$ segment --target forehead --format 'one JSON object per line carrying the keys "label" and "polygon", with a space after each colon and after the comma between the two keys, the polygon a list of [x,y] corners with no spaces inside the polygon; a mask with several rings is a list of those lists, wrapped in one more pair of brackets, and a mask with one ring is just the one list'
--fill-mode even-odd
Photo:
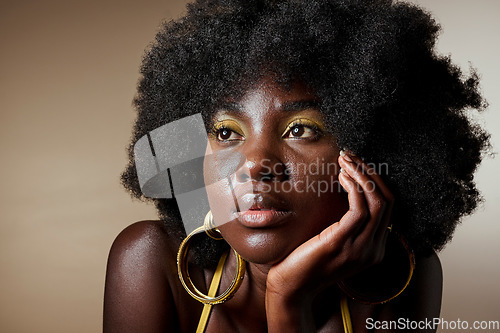
{"label": "forehead", "polygon": [[289,84],[281,84],[270,78],[265,78],[248,87],[239,98],[228,98],[220,105],[218,112],[222,110],[239,114],[244,113],[251,113],[271,111],[279,111],[290,112],[313,108],[318,110],[320,101],[316,94],[302,82],[297,80]]}

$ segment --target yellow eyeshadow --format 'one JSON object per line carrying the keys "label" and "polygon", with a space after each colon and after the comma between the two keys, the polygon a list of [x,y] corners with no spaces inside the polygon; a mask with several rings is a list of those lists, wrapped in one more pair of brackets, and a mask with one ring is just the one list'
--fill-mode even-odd
{"label": "yellow eyeshadow", "polygon": [[226,119],[218,121],[214,124],[214,131],[217,131],[221,129],[221,128],[225,128],[237,133],[237,134],[242,135],[243,135],[243,131],[239,124],[235,120],[229,119]]}
{"label": "yellow eyeshadow", "polygon": [[323,132],[325,131],[325,127],[323,123],[309,119],[305,118],[296,118],[298,119],[294,119],[290,122],[288,124],[282,135],[283,136],[294,127],[298,125],[300,125],[314,129],[317,129]]}

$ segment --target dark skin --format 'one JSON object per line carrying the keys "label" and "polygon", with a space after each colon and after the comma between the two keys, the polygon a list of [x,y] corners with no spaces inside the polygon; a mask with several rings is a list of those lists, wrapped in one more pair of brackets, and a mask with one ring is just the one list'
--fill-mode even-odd
{"label": "dark skin", "polygon": [[[231,300],[213,307],[206,332],[344,332],[339,305],[341,294],[336,283],[381,262],[384,257],[389,227],[394,199],[390,191],[373,168],[354,155],[340,156],[333,137],[325,130],[317,99],[303,84],[296,83],[287,91],[267,77],[250,88],[240,100],[231,101],[215,113],[207,152],[238,152],[246,157],[245,163],[231,178],[244,218],[235,213],[227,203],[233,199],[225,186],[212,187],[207,191],[214,218],[224,238],[248,263],[242,286]],[[193,299],[185,292],[177,277],[176,254],[180,242],[169,234],[161,222],[145,221],[130,226],[119,235],[112,247],[108,263],[104,309],[104,332],[163,332],[168,331],[195,332],[203,305]],[[413,278],[408,288],[394,300],[382,305],[368,305],[350,300],[349,304],[355,332],[367,332],[365,319],[390,320],[405,318],[412,320],[439,317],[442,285],[441,267],[436,254],[429,257],[418,257]],[[196,286],[206,293],[214,272],[190,265],[190,274]],[[225,290],[233,277],[236,261],[231,252],[223,271],[220,290]],[[334,186],[314,191],[303,186],[307,180],[316,184],[341,184],[347,194]],[[299,166],[317,163],[330,166],[329,172],[312,172]],[[205,165],[205,170],[215,170],[218,165]],[[400,263],[393,263],[394,270],[401,269]],[[210,180],[210,173],[206,172],[206,180]]]}

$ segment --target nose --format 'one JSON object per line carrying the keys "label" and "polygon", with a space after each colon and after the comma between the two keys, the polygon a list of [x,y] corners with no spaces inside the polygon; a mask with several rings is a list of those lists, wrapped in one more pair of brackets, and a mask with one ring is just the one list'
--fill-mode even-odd
{"label": "nose", "polygon": [[280,155],[277,143],[273,143],[268,140],[255,140],[248,140],[245,142],[245,146],[242,152],[246,157],[244,164],[236,173],[236,182],[243,183],[250,181],[263,181],[261,182],[278,181],[280,182],[288,180],[289,176],[286,165]]}

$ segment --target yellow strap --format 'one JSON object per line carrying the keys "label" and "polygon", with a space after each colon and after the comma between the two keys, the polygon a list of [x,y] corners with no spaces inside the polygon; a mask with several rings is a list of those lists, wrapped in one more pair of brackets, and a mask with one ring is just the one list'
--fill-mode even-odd
{"label": "yellow strap", "polygon": [[[209,289],[208,296],[213,297],[216,295],[220,282],[225,261],[228,255],[227,251],[221,256]],[[348,301],[346,297],[342,295],[340,303],[341,312],[343,323],[345,333],[353,333],[351,318],[349,310]],[[201,314],[199,323],[197,328],[196,333],[203,333],[207,325],[209,316],[211,311],[212,305],[208,304],[205,304]]]}
{"label": "yellow strap", "polygon": [[346,297],[342,296],[340,304],[342,317],[343,322],[344,330],[345,333],[353,333],[351,318],[349,310],[348,301]]}
{"label": "yellow strap", "polygon": [[[227,257],[228,251],[221,256],[209,289],[208,296],[213,297],[216,295],[220,282],[225,261]],[[211,304],[205,304],[200,318],[196,333],[203,333],[206,327],[211,310],[212,306]]]}

